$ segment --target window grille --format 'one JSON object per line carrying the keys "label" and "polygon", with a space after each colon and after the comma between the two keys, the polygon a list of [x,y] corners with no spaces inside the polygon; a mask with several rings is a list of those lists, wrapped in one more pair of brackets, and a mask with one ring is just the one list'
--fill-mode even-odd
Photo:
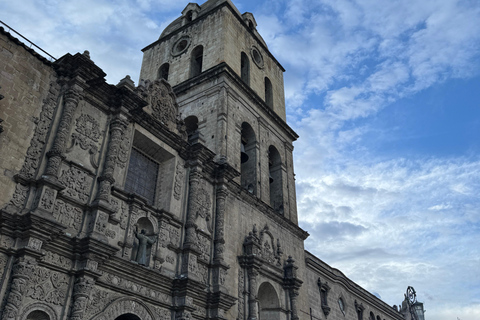
{"label": "window grille", "polygon": [[125,187],[125,191],[137,194],[146,198],[150,204],[154,203],[157,179],[159,168],[159,164],[148,157],[133,147],[131,154]]}

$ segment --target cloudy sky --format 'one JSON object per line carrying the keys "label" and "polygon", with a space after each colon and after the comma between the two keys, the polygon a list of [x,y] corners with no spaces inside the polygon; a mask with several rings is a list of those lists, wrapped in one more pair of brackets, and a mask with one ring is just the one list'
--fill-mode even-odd
{"label": "cloudy sky", "polygon": [[[301,137],[295,144],[298,207],[302,227],[310,232],[306,248],[391,305],[401,303],[406,287],[411,285],[416,288],[419,300],[425,302],[427,320],[476,320],[480,319],[480,134],[480,2],[476,0],[266,0],[238,0],[234,2],[241,12],[249,11],[255,15],[259,30],[273,53],[286,69],[285,81],[288,121]],[[189,1],[171,0],[85,0],[81,1],[63,0],[0,0],[0,19],[56,57],[89,49],[92,58],[108,75],[106,80],[115,84],[128,73],[137,83],[142,57],[141,49],[157,39],[165,26],[180,14]]]}

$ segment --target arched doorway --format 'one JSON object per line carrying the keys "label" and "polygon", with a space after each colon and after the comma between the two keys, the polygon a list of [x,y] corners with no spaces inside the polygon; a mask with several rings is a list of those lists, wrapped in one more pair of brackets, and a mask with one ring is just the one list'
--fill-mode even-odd
{"label": "arched doorway", "polygon": [[126,313],[126,314],[121,315],[116,318],[115,320],[141,320],[138,316],[130,313]]}
{"label": "arched doorway", "polygon": [[280,314],[281,309],[277,293],[273,286],[269,282],[265,282],[260,285],[257,298],[258,298],[259,309],[259,320],[276,320],[281,319]]}
{"label": "arched doorway", "polygon": [[47,313],[40,310],[37,310],[30,312],[27,317],[26,320],[50,320],[50,318]]}

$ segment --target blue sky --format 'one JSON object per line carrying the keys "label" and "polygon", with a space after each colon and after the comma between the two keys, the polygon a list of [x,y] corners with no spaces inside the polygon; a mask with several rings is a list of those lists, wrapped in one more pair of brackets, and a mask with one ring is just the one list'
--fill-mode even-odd
{"label": "blue sky", "polygon": [[[370,291],[377,293],[389,304],[399,304],[408,285],[413,285],[425,306],[427,319],[480,320],[480,155],[480,2],[476,0],[400,0],[304,0],[234,1],[240,12],[253,12],[261,33],[270,49],[287,71],[284,75],[288,123],[301,135],[295,146],[298,208],[301,226],[311,233],[305,247]],[[115,84],[128,73],[137,83],[142,57],[141,49],[157,39],[165,26],[179,15],[188,2],[173,0],[119,0],[54,1],[26,0],[20,1],[0,0],[0,19],[55,56],[89,50],[92,58],[108,75],[106,80]]]}

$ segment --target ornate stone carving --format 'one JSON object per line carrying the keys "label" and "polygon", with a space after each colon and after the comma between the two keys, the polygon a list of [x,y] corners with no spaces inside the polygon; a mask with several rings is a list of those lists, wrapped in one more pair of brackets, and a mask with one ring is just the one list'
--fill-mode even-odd
{"label": "ornate stone carving", "polygon": [[46,188],[42,197],[39,204],[40,207],[50,211],[52,208],[54,204],[55,200],[55,193],[52,189]]}
{"label": "ornate stone carving", "polygon": [[107,308],[102,313],[93,318],[95,320],[104,320],[115,319],[124,314],[133,314],[137,316],[143,320],[153,320],[153,313],[148,309],[144,303],[139,300],[130,298],[121,298],[108,305]]}
{"label": "ornate stone carving", "polygon": [[127,226],[128,220],[128,208],[124,201],[119,200],[115,199],[111,199],[110,201],[112,205],[113,209],[116,213],[116,215],[119,220],[119,224],[121,229],[125,230]]}
{"label": "ornate stone carving", "polygon": [[76,231],[80,231],[83,215],[83,211],[79,208],[72,205],[62,200],[57,199],[54,206],[53,215],[56,220],[60,223],[68,227],[75,229]]}
{"label": "ornate stone carving", "polygon": [[91,179],[85,171],[81,169],[74,166],[72,166],[67,169],[62,170],[62,172],[59,181],[67,188],[61,192],[63,195],[67,195],[73,198],[78,200],[82,203],[87,203],[89,196],[91,184]]}
{"label": "ornate stone carving", "polygon": [[148,81],[149,80],[145,81],[145,92],[147,96],[146,100],[148,101],[149,105],[152,110],[152,116],[157,120],[161,122],[167,126],[171,129],[176,129],[176,123],[178,110],[178,106],[176,102],[176,98],[170,85],[165,80],[161,79],[162,80],[156,80],[152,82]]}
{"label": "ornate stone carving", "polygon": [[177,163],[176,170],[175,178],[174,193],[174,197],[176,200],[180,200],[181,196],[181,192],[183,184],[184,178],[184,170],[183,165],[180,164],[182,163]]}
{"label": "ornate stone carving", "polygon": [[170,245],[171,243],[174,247],[178,247],[179,245],[180,237],[180,233],[179,229],[169,224],[168,229],[170,241]]}
{"label": "ornate stone carving", "polygon": [[244,320],[245,318],[244,312],[245,310],[245,279],[243,267],[239,269],[238,278],[238,319],[240,320]]}
{"label": "ornate stone carving", "polygon": [[204,264],[197,263],[197,273],[200,279],[200,280],[203,284],[207,284],[208,280],[208,270],[207,266],[202,265]]}
{"label": "ornate stone carving", "polygon": [[29,248],[36,251],[40,251],[43,243],[44,242],[40,240],[35,238],[29,238],[28,241],[27,248]]}
{"label": "ornate stone carving", "polygon": [[196,204],[196,217],[200,216],[202,218],[209,220],[210,218],[210,214],[211,202],[209,193],[204,189],[206,188],[200,188],[194,199],[194,200]]}
{"label": "ornate stone carving", "polygon": [[95,231],[104,234],[108,225],[108,214],[107,214],[103,212],[98,212],[98,213],[95,224]]}
{"label": "ornate stone carving", "polygon": [[36,171],[38,167],[49,129],[51,125],[56,105],[55,101],[58,94],[58,84],[52,82],[47,96],[43,102],[43,106],[38,119],[35,119],[36,128],[26,155],[25,161],[20,172],[21,175],[28,179],[34,178]]}
{"label": "ornate stone carving", "polygon": [[117,287],[121,289],[126,290],[134,294],[147,297],[167,304],[171,303],[171,297],[163,293],[138,284],[132,281],[124,279],[109,273],[105,272],[100,278],[101,281],[108,283]]}
{"label": "ornate stone carving", "polygon": [[210,240],[206,237],[200,233],[196,236],[198,237],[197,246],[201,254],[200,257],[203,260],[207,262],[209,262],[210,254]]}
{"label": "ornate stone carving", "polygon": [[224,246],[225,241],[224,238],[225,202],[226,201],[227,191],[224,186],[220,186],[217,190],[216,195],[216,216],[215,225],[214,260],[223,260]]}
{"label": "ornate stone carving", "polygon": [[26,200],[28,196],[30,188],[27,186],[18,183],[15,188],[15,190],[13,196],[8,205],[8,207],[12,207],[11,206],[21,209],[25,206]]}
{"label": "ornate stone carving", "polygon": [[91,148],[95,148],[99,140],[101,133],[98,122],[96,121],[94,117],[88,114],[82,114],[76,119],[76,123],[75,132],[71,135],[76,141],[82,149],[86,150]]}
{"label": "ornate stone carving", "polygon": [[15,240],[13,238],[6,235],[2,235],[1,238],[2,239],[1,243],[3,248],[8,249],[12,248],[14,246],[15,242]]}
{"label": "ornate stone carving", "polygon": [[121,296],[119,294],[113,293],[97,288],[93,288],[92,290],[90,299],[87,300],[87,304],[85,309],[85,313],[87,319],[91,318],[91,316],[95,315],[102,311],[105,307],[105,306],[109,304],[114,300]]}
{"label": "ornate stone carving", "polygon": [[116,232],[114,230],[108,229],[105,231],[105,235],[110,238],[113,239],[115,239],[116,235]]}
{"label": "ornate stone carving", "polygon": [[42,267],[36,267],[30,281],[31,283],[25,295],[36,300],[43,301],[57,305],[64,305],[68,287],[68,276],[64,274],[46,269]]}
{"label": "ornate stone carving", "polygon": [[115,182],[113,176],[115,169],[115,165],[117,162],[122,141],[122,136],[128,124],[128,122],[124,120],[117,116],[110,123],[110,140],[108,146],[104,168],[102,176],[99,179],[100,182],[99,189],[97,196],[97,199],[101,199],[107,201],[109,200],[111,185]]}
{"label": "ornate stone carving", "polygon": [[130,142],[131,131],[128,127],[124,132],[123,130],[120,140],[119,146],[118,153],[116,157],[116,164],[120,167],[124,169],[129,158],[130,150],[131,149]]}
{"label": "ornate stone carving", "polygon": [[7,265],[8,261],[8,255],[4,254],[5,253],[0,253],[0,279],[1,279],[4,273],[6,265]]}
{"label": "ornate stone carving", "polygon": [[155,314],[157,315],[157,319],[162,320],[171,320],[171,311],[161,307],[154,307]]}
{"label": "ornate stone carving", "polygon": [[46,175],[57,177],[57,176],[61,161],[64,157],[64,154],[68,137],[72,123],[73,116],[83,93],[79,88],[75,88],[71,87],[64,95],[64,107],[52,148],[47,154],[48,158],[47,166],[45,172]]}
{"label": "ornate stone carving", "polygon": [[70,269],[72,266],[72,262],[70,259],[52,252],[46,250],[44,258],[43,257],[44,261],[49,263],[66,269]]}
{"label": "ornate stone carving", "polygon": [[95,283],[93,279],[90,279],[85,277],[81,277],[76,279],[73,291],[73,303],[71,317],[72,320],[80,320],[83,318],[89,299],[90,293]]}
{"label": "ornate stone carving", "polygon": [[12,270],[12,281],[10,290],[2,316],[2,320],[12,320],[16,319],[23,299],[28,288],[30,278],[33,277],[35,266],[32,262],[28,260],[20,259],[13,265]]}

